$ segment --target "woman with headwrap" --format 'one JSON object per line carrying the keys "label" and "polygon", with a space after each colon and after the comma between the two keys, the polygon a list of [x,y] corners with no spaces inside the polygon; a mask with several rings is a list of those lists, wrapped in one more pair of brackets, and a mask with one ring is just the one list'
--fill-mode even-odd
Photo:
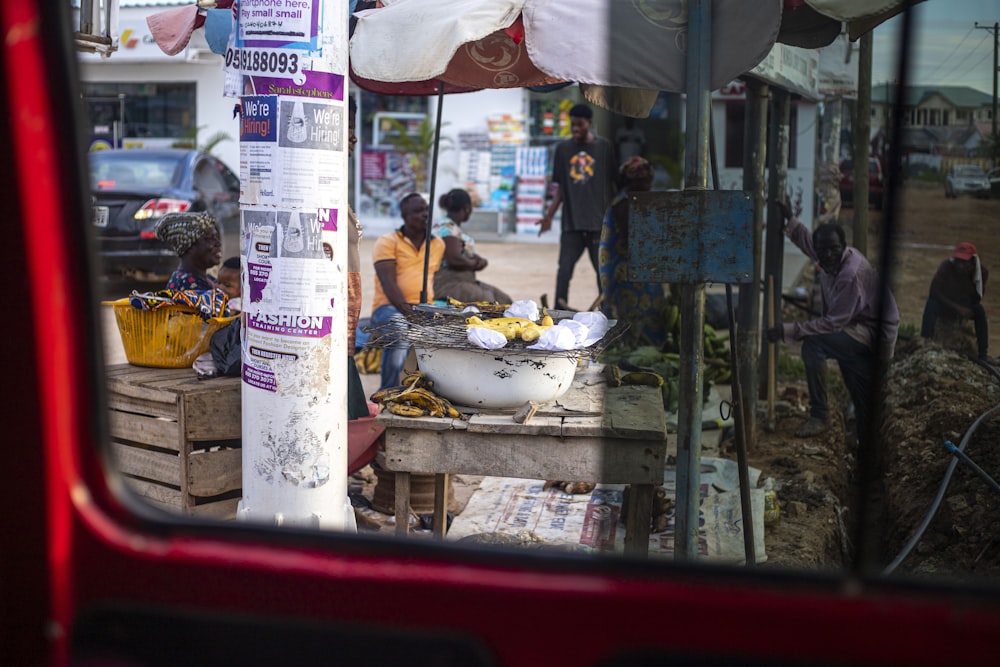
{"label": "woman with headwrap", "polygon": [[653,167],[647,160],[635,155],[623,163],[619,170],[619,190],[612,200],[604,216],[599,249],[599,275],[601,283],[602,310],[606,316],[628,325],[622,341],[631,346],[644,345],[662,346],[666,341],[667,333],[661,313],[666,304],[662,285],[658,283],[636,283],[628,280],[629,231],[628,226],[628,193],[650,190],[653,180]]}
{"label": "woman with headwrap", "polygon": [[189,290],[211,290],[219,286],[215,277],[208,274],[208,269],[217,266],[222,258],[222,242],[218,226],[214,216],[207,212],[166,213],[157,223],[154,229],[156,237],[175,252],[180,259],[179,267],[172,274],[167,284],[167,289],[176,291]]}

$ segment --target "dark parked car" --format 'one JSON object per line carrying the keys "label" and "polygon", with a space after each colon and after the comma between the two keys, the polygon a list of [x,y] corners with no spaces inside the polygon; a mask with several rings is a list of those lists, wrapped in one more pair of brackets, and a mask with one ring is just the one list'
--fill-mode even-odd
{"label": "dark parked car", "polygon": [[171,273],[179,261],[173,251],[155,238],[154,229],[157,220],[167,213],[207,210],[213,213],[221,226],[224,257],[239,254],[239,178],[217,158],[201,151],[182,149],[130,149],[89,152],[93,204],[93,222],[97,232],[98,245],[106,273],[129,275],[142,272],[159,276]]}
{"label": "dark parked car", "polygon": [[956,198],[961,195],[966,194],[982,198],[989,197],[991,188],[989,179],[983,169],[977,165],[965,164],[953,165],[947,173],[945,187],[945,194],[947,198]]}
{"label": "dark parked car", "polygon": [[[877,210],[881,210],[884,196],[884,183],[881,163],[877,157],[869,155],[869,191],[868,200],[871,207]],[[844,206],[853,206],[853,188],[854,184],[853,175],[853,159],[848,158],[841,161],[840,166],[841,179],[839,185],[842,202]]]}

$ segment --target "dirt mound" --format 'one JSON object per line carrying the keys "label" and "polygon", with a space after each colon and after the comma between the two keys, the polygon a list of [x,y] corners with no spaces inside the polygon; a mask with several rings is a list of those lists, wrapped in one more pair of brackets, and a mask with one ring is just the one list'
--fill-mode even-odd
{"label": "dirt mound", "polygon": [[898,565],[898,573],[933,574],[959,578],[996,577],[1000,572],[1000,488],[991,485],[966,464],[957,462],[944,444],[947,440],[958,446],[983,414],[991,411],[970,434],[964,452],[995,481],[1000,475],[1000,449],[995,445],[1000,428],[1000,375],[960,354],[920,339],[901,343],[887,376],[882,437],[884,443],[886,556],[891,562],[926,523],[910,554]]}
{"label": "dirt mound", "polygon": [[[969,434],[964,452],[994,480],[1000,478],[1000,449],[996,445],[1000,428],[1000,371],[992,371],[965,355],[920,338],[900,342],[884,382],[881,439],[884,447],[872,488],[866,495],[872,538],[879,547],[874,557],[897,575],[974,580],[1000,577],[1000,491],[968,466],[956,460],[943,444],[948,440],[958,447],[978,419],[980,424]],[[844,415],[845,397],[832,381],[837,372],[830,367],[832,427],[818,438],[797,438],[793,432],[807,417],[808,396],[803,382],[780,383],[781,404],[773,432],[762,428],[750,454],[750,463],[776,479],[782,518],[764,530],[769,567],[829,570],[842,568],[856,556],[855,534],[860,479],[853,437]]]}

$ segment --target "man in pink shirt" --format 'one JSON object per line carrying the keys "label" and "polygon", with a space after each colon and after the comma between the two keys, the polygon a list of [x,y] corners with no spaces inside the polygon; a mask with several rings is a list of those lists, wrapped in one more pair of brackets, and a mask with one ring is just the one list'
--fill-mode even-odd
{"label": "man in pink shirt", "polygon": [[800,437],[811,437],[824,432],[828,426],[828,406],[825,376],[827,358],[836,360],[855,409],[857,434],[863,436],[873,396],[871,381],[875,363],[888,361],[893,354],[899,323],[898,309],[891,293],[883,284],[876,270],[858,250],[847,246],[843,229],[835,224],[823,224],[811,232],[781,203],[785,219],[785,233],[802,252],[819,265],[819,276],[822,298],[822,315],[804,322],[791,322],[765,331],[767,341],[802,341],[801,355],[805,366],[810,406],[810,417],[795,434]]}

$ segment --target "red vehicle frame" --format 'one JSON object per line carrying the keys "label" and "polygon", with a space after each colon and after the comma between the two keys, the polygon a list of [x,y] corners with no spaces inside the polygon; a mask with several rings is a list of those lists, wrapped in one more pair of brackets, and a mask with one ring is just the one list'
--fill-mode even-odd
{"label": "red vehicle frame", "polygon": [[567,665],[744,664],[995,665],[1000,631],[1000,595],[978,588],[887,581],[865,575],[863,565],[844,575],[765,572],[697,565],[474,550],[413,541],[406,542],[166,518],[128,499],[108,462],[99,329],[87,250],[85,169],[73,100],[75,75],[65,2],[25,0],[0,4],[0,107],[0,150],[7,167],[0,185],[5,205],[3,279],[9,316],[3,360],[9,383],[2,406],[6,463],[0,470],[3,509],[0,665],[248,665],[311,661],[323,664],[533,665],[556,660]]}

